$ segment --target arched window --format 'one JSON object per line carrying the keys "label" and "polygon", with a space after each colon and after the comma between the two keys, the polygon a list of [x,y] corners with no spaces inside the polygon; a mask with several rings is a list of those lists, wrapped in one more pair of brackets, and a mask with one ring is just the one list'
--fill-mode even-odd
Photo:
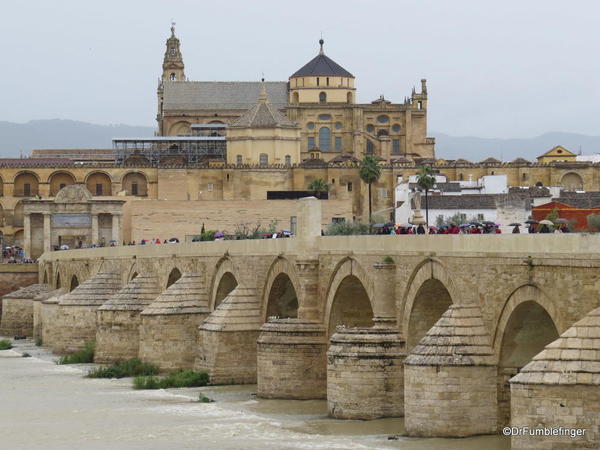
{"label": "arched window", "polygon": [[171,81],[175,81],[176,79],[176,75],[175,73],[171,73],[170,75],[170,79]]}
{"label": "arched window", "polygon": [[260,165],[268,165],[268,155],[263,153],[259,155],[259,161]]}
{"label": "arched window", "polygon": [[299,103],[299,96],[298,92],[294,92],[293,94],[293,98],[292,102],[296,104]]}
{"label": "arched window", "polygon": [[463,181],[464,179],[464,177],[462,173],[459,173],[458,177],[459,181]]}
{"label": "arched window", "polygon": [[327,127],[323,127],[319,129],[319,148],[323,151],[329,151],[330,149],[330,129]]}
{"label": "arched window", "polygon": [[285,155],[285,164],[287,165],[291,165],[291,156],[289,155]]}
{"label": "arched window", "polygon": [[347,94],[347,103],[353,103],[353,99],[352,94],[353,93],[349,92]]}
{"label": "arched window", "polygon": [[241,165],[243,163],[243,159],[242,155],[237,155],[236,157],[236,161],[237,165]]}
{"label": "arched window", "polygon": [[388,131],[384,129],[380,129],[379,131],[378,129],[377,136],[387,136],[389,135]]}
{"label": "arched window", "polygon": [[373,154],[374,152],[374,147],[372,141],[368,140],[367,139],[366,146],[366,153],[369,154]]}
{"label": "arched window", "polygon": [[522,173],[522,180],[525,181],[527,180],[527,175],[526,173]]}
{"label": "arched window", "polygon": [[321,103],[325,103],[327,100],[327,96],[325,92],[321,92],[319,95],[319,102]]}

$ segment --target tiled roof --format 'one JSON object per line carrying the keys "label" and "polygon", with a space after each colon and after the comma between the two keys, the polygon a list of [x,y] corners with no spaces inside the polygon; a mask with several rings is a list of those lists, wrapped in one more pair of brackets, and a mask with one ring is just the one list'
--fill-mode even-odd
{"label": "tiled roof", "polygon": [[269,103],[267,93],[263,85],[261,93],[256,104],[230,125],[230,128],[296,128],[299,127],[286,116],[280,112]]}
{"label": "tiled roof", "polygon": [[547,187],[535,186],[526,188],[517,186],[515,187],[509,187],[509,194],[513,194],[523,198],[544,197],[550,197],[550,192]]}
{"label": "tiled roof", "polygon": [[492,157],[489,157],[479,163],[486,164],[497,164],[501,163],[501,161],[497,159]]}
{"label": "tiled roof", "polygon": [[413,350],[405,360],[406,365],[439,366],[494,366],[494,354],[491,344],[491,338],[484,324],[481,309],[476,305],[461,305],[453,304],[448,309]]}
{"label": "tiled roof", "polygon": [[[254,106],[261,91],[261,82],[213,82],[165,81],[163,106],[164,110],[193,110],[204,109],[245,110]],[[288,101],[288,82],[265,82],[267,94],[273,106],[278,109],[286,108]]]}
{"label": "tiled roof", "polygon": [[510,380],[510,384],[536,384],[569,385],[579,384],[600,386],[600,308],[597,308],[564,332],[558,339],[547,345],[543,351],[533,357],[532,361],[523,367],[519,373]]}
{"label": "tiled roof", "polygon": [[[502,195],[492,194],[470,194],[466,195],[430,195],[428,198],[428,205],[429,209],[456,209],[460,210],[481,209],[496,209],[496,201],[499,197],[503,197]],[[425,200],[423,195],[421,198],[421,207],[425,208]],[[414,209],[414,200],[412,206]]]}
{"label": "tiled roof", "polygon": [[351,154],[346,152],[343,152],[332,159],[328,162],[335,163],[356,162],[360,162],[360,160]]}

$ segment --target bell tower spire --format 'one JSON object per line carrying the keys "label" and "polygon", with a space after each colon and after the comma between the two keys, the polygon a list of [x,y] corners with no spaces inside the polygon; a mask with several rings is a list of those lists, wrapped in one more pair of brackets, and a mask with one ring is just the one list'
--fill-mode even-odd
{"label": "bell tower spire", "polygon": [[184,66],[183,59],[180,48],[180,42],[175,33],[175,22],[172,22],[171,27],[171,35],[166,42],[166,50],[164,55],[162,81],[183,81],[186,79],[184,71]]}

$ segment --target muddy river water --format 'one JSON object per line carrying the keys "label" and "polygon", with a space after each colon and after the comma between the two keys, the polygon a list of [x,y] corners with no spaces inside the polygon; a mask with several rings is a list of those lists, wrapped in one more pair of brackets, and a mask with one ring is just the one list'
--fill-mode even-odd
{"label": "muddy river water", "polygon": [[[29,342],[18,341],[14,350],[0,351],[0,449],[247,449],[391,449],[426,450],[507,450],[510,446],[510,439],[499,436],[485,436],[463,439],[418,439],[399,436],[404,432],[402,419],[386,419],[370,421],[342,421],[328,418],[326,401],[293,401],[256,399],[254,386],[227,386],[146,391],[132,390],[131,379],[112,380],[83,378],[90,366],[60,366],[55,364],[53,356]],[[211,403],[197,403],[200,392],[215,401]],[[25,350],[33,356],[25,359],[19,354]]]}

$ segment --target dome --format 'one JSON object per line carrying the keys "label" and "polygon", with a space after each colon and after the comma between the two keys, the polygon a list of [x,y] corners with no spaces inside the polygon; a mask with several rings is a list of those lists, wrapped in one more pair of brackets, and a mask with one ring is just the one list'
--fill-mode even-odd
{"label": "dome", "polygon": [[324,54],[323,47],[324,40],[322,38],[319,42],[321,46],[319,54],[314,58],[293,74],[290,78],[299,77],[322,76],[337,76],[355,78],[352,74],[338,64],[330,58]]}

